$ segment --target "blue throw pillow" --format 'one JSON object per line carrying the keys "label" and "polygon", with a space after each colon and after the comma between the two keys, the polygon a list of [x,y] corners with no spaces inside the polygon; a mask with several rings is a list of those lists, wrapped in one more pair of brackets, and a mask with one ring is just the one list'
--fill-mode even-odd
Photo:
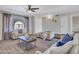
{"label": "blue throw pillow", "polygon": [[72,37],[67,33],[61,41],[61,42],[65,44],[66,43],[74,39],[72,38],[74,37]]}
{"label": "blue throw pillow", "polygon": [[60,40],[56,45],[58,47],[64,45],[64,42],[63,44]]}
{"label": "blue throw pillow", "polygon": [[67,33],[62,40],[57,43],[56,45],[57,47],[61,46],[70,41],[73,40],[73,37],[72,37]]}

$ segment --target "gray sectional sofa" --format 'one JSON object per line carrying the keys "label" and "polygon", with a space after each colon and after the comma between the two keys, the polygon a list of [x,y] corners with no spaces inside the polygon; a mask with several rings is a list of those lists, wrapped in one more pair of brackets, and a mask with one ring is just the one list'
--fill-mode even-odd
{"label": "gray sectional sofa", "polygon": [[77,33],[74,35],[74,39],[73,40],[68,42],[62,46],[58,47],[56,47],[57,42],[49,48],[44,52],[36,51],[35,54],[78,54],[79,52],[79,33]]}

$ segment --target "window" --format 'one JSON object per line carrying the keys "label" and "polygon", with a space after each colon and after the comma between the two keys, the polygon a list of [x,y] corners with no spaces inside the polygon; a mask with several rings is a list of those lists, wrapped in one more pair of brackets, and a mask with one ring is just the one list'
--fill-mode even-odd
{"label": "window", "polygon": [[24,23],[20,21],[16,21],[14,25],[14,30],[17,30],[24,29]]}
{"label": "window", "polygon": [[77,16],[73,16],[72,19],[72,31],[79,31],[79,16],[75,15]]}

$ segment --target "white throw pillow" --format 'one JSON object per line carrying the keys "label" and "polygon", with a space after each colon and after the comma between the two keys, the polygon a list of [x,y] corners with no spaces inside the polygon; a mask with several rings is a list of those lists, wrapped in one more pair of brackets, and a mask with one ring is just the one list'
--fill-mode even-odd
{"label": "white throw pillow", "polygon": [[43,40],[45,40],[47,38],[47,34],[45,32],[40,35]]}
{"label": "white throw pillow", "polygon": [[65,54],[69,52],[73,45],[73,43],[74,42],[70,41],[69,42],[63,45],[64,46],[56,47],[51,47],[48,52],[47,54]]}
{"label": "white throw pillow", "polygon": [[54,32],[50,32],[50,37],[48,39],[50,40],[54,38],[55,37],[55,33]]}

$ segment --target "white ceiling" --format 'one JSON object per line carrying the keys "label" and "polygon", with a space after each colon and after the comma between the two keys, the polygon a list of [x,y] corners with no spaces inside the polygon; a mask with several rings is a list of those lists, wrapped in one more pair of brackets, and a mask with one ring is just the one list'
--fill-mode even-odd
{"label": "white ceiling", "polygon": [[32,5],[32,7],[35,7],[40,9],[35,11],[37,12],[33,13],[29,13],[25,12],[27,10],[24,8],[27,8],[27,5],[0,5],[0,11],[6,13],[16,14],[21,15],[26,15],[24,16],[29,15],[46,15],[50,14],[54,15],[59,14],[68,13],[79,12],[79,5]]}

